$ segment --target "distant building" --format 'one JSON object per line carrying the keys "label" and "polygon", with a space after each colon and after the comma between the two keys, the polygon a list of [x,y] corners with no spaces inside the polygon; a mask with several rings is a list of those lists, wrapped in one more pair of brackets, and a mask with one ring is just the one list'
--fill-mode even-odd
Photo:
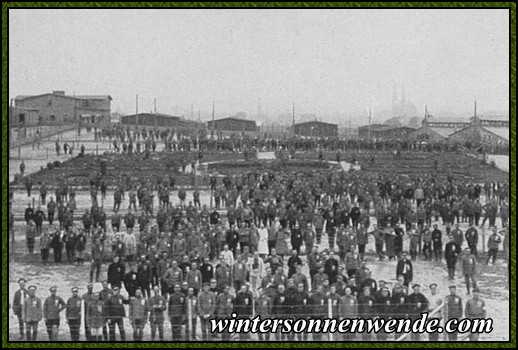
{"label": "distant building", "polygon": [[210,130],[217,130],[226,131],[243,132],[243,131],[254,132],[259,131],[255,121],[251,120],[242,119],[233,117],[229,117],[211,121],[207,121],[207,128]]}
{"label": "distant building", "polygon": [[450,135],[450,140],[454,142],[465,143],[463,144],[469,143],[473,145],[482,145],[490,147],[509,146],[509,120],[501,116],[473,116],[470,125]]}
{"label": "distant building", "polygon": [[9,107],[9,127],[18,127],[37,126],[41,124],[42,120],[37,109],[18,107]]}
{"label": "distant building", "polygon": [[135,126],[168,127],[178,127],[180,123],[180,117],[171,115],[156,113],[139,113],[120,117],[120,124],[124,126]]}
{"label": "distant building", "polygon": [[429,115],[424,118],[422,122],[422,126],[416,130],[409,133],[407,137],[411,140],[430,141],[442,141],[448,139],[450,135],[470,125],[471,122],[460,119],[437,119],[432,116],[433,115]]}
{"label": "distant building", "polygon": [[394,86],[393,97],[392,101],[391,114],[391,118],[405,117],[409,118],[413,117],[417,115],[417,109],[414,104],[407,99],[404,86],[401,87],[401,93],[399,97],[397,96],[396,86]]}
{"label": "distant building", "polygon": [[38,95],[24,96],[18,96],[14,99],[16,107],[30,109],[38,111],[38,120],[41,124],[56,123],[63,123],[79,121],[95,123],[99,123],[110,122],[111,103],[112,99],[110,95],[79,95],[73,96],[65,95],[65,91],[53,91],[55,92]]}
{"label": "distant building", "polygon": [[295,129],[295,134],[299,136],[318,137],[338,137],[338,125],[319,121],[309,121],[307,122],[299,123],[294,125]]}
{"label": "distant building", "polygon": [[358,128],[358,134],[360,138],[367,139],[369,138],[379,140],[384,140],[405,139],[409,133],[415,131],[415,128],[404,126],[391,125],[381,124],[375,124],[368,126],[362,126]]}

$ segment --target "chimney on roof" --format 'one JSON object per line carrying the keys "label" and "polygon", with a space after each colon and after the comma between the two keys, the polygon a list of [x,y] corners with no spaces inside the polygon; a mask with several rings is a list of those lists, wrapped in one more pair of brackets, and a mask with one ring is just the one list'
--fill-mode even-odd
{"label": "chimney on roof", "polygon": [[65,91],[53,91],[52,93],[56,95],[63,95],[63,96],[65,95]]}

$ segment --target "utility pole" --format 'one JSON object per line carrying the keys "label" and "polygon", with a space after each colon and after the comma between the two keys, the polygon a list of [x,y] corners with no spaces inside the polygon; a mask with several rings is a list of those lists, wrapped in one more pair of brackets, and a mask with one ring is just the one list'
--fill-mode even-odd
{"label": "utility pole", "polygon": [[292,123],[293,133],[294,137],[296,135],[295,130],[295,104],[293,101],[292,114]]}
{"label": "utility pole", "polygon": [[215,103],[213,99],[212,117],[212,138],[214,138],[215,122]]}
{"label": "utility pole", "polygon": [[369,116],[368,133],[368,140],[370,140],[371,132],[371,122],[372,114],[371,107],[369,107]]}

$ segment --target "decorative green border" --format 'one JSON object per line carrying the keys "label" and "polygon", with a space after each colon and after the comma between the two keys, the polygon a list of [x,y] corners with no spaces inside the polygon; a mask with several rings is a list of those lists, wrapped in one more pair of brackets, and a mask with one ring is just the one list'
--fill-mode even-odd
{"label": "decorative green border", "polygon": [[512,247],[516,247],[515,219],[516,215],[516,153],[516,4],[512,2],[435,2],[431,3],[393,2],[342,3],[322,2],[217,2],[209,3],[177,2],[173,3],[161,2],[113,2],[109,3],[95,2],[3,2],[2,7],[2,197],[2,321],[1,335],[3,348],[47,347],[52,348],[96,348],[100,347],[165,348],[265,348],[269,347],[280,348],[304,348],[312,346],[330,348],[383,348],[387,347],[404,348],[450,348],[493,348],[497,347],[516,348],[516,250],[511,248],[511,269],[510,314],[511,342],[486,343],[484,342],[472,343],[367,343],[259,343],[157,343],[18,343],[8,342],[8,247],[8,219],[7,215],[8,189],[8,106],[9,102],[8,89],[8,28],[7,24],[8,8],[49,8],[53,7],[66,8],[177,8],[181,7],[198,8],[258,8],[262,7],[273,8],[279,7],[296,8],[438,8],[508,8],[510,12],[510,49],[511,75],[510,83],[511,139],[511,226]]}

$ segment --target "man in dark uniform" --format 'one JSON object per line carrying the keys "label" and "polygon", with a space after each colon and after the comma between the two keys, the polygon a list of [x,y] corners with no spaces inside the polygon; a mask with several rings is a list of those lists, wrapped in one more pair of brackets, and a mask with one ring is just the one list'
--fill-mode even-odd
{"label": "man in dark uniform", "polygon": [[[238,318],[245,319],[251,319],[253,315],[253,300],[254,298],[252,293],[249,289],[249,283],[242,285],[239,291],[236,296],[234,304],[234,311],[237,315]],[[244,341],[249,340],[249,334],[245,332],[241,332],[243,333],[239,333],[239,340]]]}
{"label": "man in dark uniform", "polygon": [[[388,287],[384,286],[381,287],[379,292],[375,293],[375,302],[376,312],[379,317],[386,322],[393,317],[393,307],[390,294]],[[387,341],[389,334],[382,329],[377,336],[377,341]],[[383,283],[380,281],[380,285]]]}
{"label": "man in dark uniform", "polygon": [[[409,295],[406,299],[408,310],[409,318],[414,321],[419,319],[422,313],[426,311],[428,307],[428,301],[426,297],[420,292],[420,284],[414,284],[412,288],[413,288],[413,293]],[[420,341],[420,334],[412,332],[411,337],[411,341]]]}
{"label": "man in dark uniform", "polygon": [[[458,321],[462,318],[463,312],[463,307],[462,300],[456,293],[456,286],[453,285],[449,287],[450,293],[445,299],[445,305],[446,309],[444,312],[445,317],[445,321],[447,322],[453,319]],[[457,341],[458,337],[458,330],[447,334],[449,341]]]}
{"label": "man in dark uniform", "polygon": [[82,301],[78,294],[78,287],[71,288],[72,293],[72,297],[67,300],[66,309],[66,317],[70,330],[70,337],[72,342],[78,342],[80,338],[81,314],[81,309]]}
{"label": "man in dark uniform", "polygon": [[168,314],[171,325],[172,335],[172,341],[182,341],[181,331],[182,325],[184,325],[185,316],[185,312],[184,307],[185,297],[180,291],[180,284],[176,283],[173,287],[173,293],[170,295],[168,305]]}
{"label": "man in dark uniform", "polygon": [[159,294],[160,290],[159,286],[155,285],[153,288],[154,295],[149,299],[150,311],[151,342],[155,340],[156,333],[157,327],[158,329],[159,339],[162,343],[164,340],[164,313],[167,308],[167,302],[165,298]]}
{"label": "man in dark uniform", "polygon": [[412,263],[411,261],[407,259],[407,255],[406,252],[403,252],[402,257],[397,263],[396,274],[397,279],[400,275],[404,277],[404,282],[405,286],[409,287],[409,283],[411,283],[413,279],[413,268]]}
{"label": "man in dark uniform", "polygon": [[[323,320],[328,318],[328,307],[326,303],[327,298],[323,290],[323,285],[319,283],[315,289],[314,289],[312,294],[310,298],[311,310],[312,317],[316,320]],[[319,333],[313,333],[313,341],[322,341],[322,333],[318,332]]]}
{"label": "man in dark uniform", "polygon": [[[365,286],[363,289],[363,294],[358,297],[358,311],[360,318],[365,319],[373,319],[376,314],[375,299],[371,294],[371,290],[370,286]],[[362,341],[371,341],[371,334],[365,330],[362,334]]]}
{"label": "man in dark uniform", "polygon": [[54,286],[50,288],[51,295],[45,300],[43,307],[43,317],[45,320],[49,341],[52,342],[58,340],[58,333],[60,322],[60,317],[59,313],[66,308],[66,304],[62,298],[56,295],[57,289],[58,287]]}
{"label": "man in dark uniform", "polygon": [[20,335],[19,340],[25,340],[24,322],[25,322],[23,317],[24,313],[23,307],[25,300],[29,295],[28,291],[25,288],[26,280],[23,278],[19,278],[18,282],[20,289],[15,292],[12,306],[14,314],[18,317],[19,329]]}
{"label": "man in dark uniform", "polygon": [[113,292],[108,299],[106,305],[106,316],[109,329],[109,340],[113,342],[116,341],[116,326],[118,327],[120,335],[120,339],[123,343],[125,340],[125,334],[124,323],[123,321],[126,316],[125,307],[123,306],[129,304],[129,299],[125,299],[120,293],[120,288],[116,286],[113,287]]}
{"label": "man in dark uniform", "polygon": [[449,242],[445,245],[445,257],[447,265],[448,272],[448,276],[449,280],[455,279],[455,272],[457,260],[461,253],[462,253],[462,249],[454,239],[455,238],[451,237]]}

